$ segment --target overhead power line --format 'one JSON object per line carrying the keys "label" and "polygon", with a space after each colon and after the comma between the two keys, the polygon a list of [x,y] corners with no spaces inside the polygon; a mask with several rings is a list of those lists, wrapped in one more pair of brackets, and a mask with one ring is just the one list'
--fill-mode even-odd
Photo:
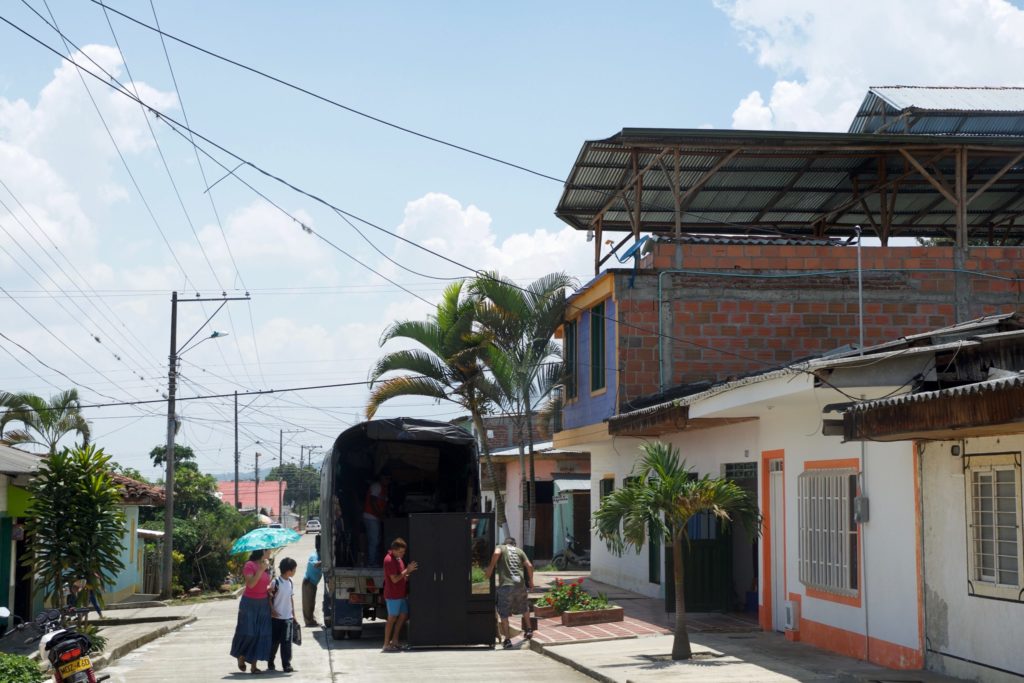
{"label": "overhead power line", "polygon": [[393,129],[490,161],[542,178],[564,184],[562,179],[498,157],[431,135],[407,127],[365,112],[261,70],[225,56],[164,31],[158,26],[153,26],[106,4],[100,0],[90,0],[95,4],[120,16],[129,21],[171,40],[223,62],[244,70],[311,97],[327,104]]}

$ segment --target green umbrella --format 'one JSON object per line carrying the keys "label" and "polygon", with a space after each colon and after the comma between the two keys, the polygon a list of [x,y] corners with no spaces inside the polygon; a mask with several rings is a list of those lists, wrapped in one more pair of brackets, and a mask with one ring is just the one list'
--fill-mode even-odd
{"label": "green umbrella", "polygon": [[301,535],[293,530],[281,528],[268,528],[264,527],[253,530],[236,540],[231,548],[231,554],[237,554],[266,549],[278,548],[301,539]]}

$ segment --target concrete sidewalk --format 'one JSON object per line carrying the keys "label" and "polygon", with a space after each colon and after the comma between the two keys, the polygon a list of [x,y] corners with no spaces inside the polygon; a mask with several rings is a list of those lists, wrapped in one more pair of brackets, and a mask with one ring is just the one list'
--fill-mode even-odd
{"label": "concrete sidewalk", "polygon": [[671,661],[672,636],[655,636],[599,642],[552,645],[533,644],[534,649],[597,680],[609,683],[672,681],[700,681],[705,682],[756,681],[760,683],[805,682],[867,683],[871,682],[958,683],[958,679],[920,671],[895,671],[827,652],[804,644],[787,641],[781,635],[760,632],[741,634],[694,633],[690,636],[694,659],[686,661]]}

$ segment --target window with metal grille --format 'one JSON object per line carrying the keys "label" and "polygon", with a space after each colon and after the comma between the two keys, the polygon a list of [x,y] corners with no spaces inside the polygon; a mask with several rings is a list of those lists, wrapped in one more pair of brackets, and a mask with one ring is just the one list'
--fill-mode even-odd
{"label": "window with metal grille", "polygon": [[614,478],[605,478],[599,481],[599,493],[601,500],[613,492],[614,488]]}
{"label": "window with metal grille", "polygon": [[971,593],[993,597],[1018,598],[1022,583],[1021,579],[1022,551],[1020,521],[1021,517],[1020,474],[1019,455],[992,460],[973,458],[965,478],[969,535],[968,559]]}
{"label": "window with metal grille", "polygon": [[802,472],[798,478],[799,568],[799,579],[805,586],[844,596],[857,596],[859,587],[858,526],[854,520],[854,500],[857,488],[857,472],[850,469],[815,469]]}
{"label": "window with metal grille", "polygon": [[598,391],[606,387],[605,370],[605,303],[601,302],[590,309],[590,366],[591,392]]}

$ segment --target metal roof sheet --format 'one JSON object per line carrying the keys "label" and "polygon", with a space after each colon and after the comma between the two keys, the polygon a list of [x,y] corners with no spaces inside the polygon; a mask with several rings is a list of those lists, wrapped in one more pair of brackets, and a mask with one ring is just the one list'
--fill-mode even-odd
{"label": "metal roof sheet", "polygon": [[[638,207],[641,232],[670,233],[675,229],[674,173],[675,153],[679,153],[679,192],[689,192],[678,223],[682,232],[706,234],[773,234],[800,238],[854,235],[858,225],[877,234],[883,204],[891,225],[886,237],[948,237],[955,222],[954,206],[902,156],[909,153],[933,174],[948,180],[956,176],[956,150],[963,147],[969,155],[968,193],[985,192],[972,197],[967,212],[969,238],[1012,240],[1024,238],[1024,163],[1017,157],[1024,152],[1024,137],[1007,136],[858,134],[805,132],[627,128],[609,138],[585,142],[568,177],[555,215],[579,230],[593,230],[599,221],[603,231],[631,231]],[[640,174],[643,182],[632,182]]]}
{"label": "metal roof sheet", "polygon": [[867,411],[883,407],[891,407],[915,403],[922,403],[946,397],[959,397],[976,396],[1011,387],[1024,387],[1024,375],[983,381],[929,392],[924,392],[913,394],[905,394],[893,397],[858,403],[850,407],[846,412],[855,413]]}
{"label": "metal roof sheet", "polygon": [[882,86],[869,89],[849,129],[849,133],[873,133],[884,132],[929,135],[991,136],[1024,136],[1024,87],[948,87]]}
{"label": "metal roof sheet", "polygon": [[1024,87],[903,86],[873,86],[869,91],[884,99],[897,110],[911,108],[946,111],[984,111],[1024,113]]}
{"label": "metal roof sheet", "polygon": [[23,451],[15,448],[4,445],[0,445],[0,473],[13,475],[26,474],[31,474],[37,471],[42,458],[41,456]]}

